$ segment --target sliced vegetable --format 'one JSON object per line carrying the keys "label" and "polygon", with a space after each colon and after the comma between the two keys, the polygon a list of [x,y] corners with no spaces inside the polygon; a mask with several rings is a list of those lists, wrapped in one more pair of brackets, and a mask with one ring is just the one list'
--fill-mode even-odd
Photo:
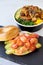
{"label": "sliced vegetable", "polygon": [[15,14],[14,16],[16,20],[17,19],[20,17],[21,7]]}
{"label": "sliced vegetable", "polygon": [[5,53],[7,54],[11,54],[15,53],[15,50],[11,48],[7,49]]}
{"label": "sliced vegetable", "polygon": [[39,43],[37,43],[36,46],[36,48],[39,48],[43,46]]}
{"label": "sliced vegetable", "polygon": [[7,50],[7,49],[11,48],[12,43],[7,42],[9,43],[5,45],[5,49]]}

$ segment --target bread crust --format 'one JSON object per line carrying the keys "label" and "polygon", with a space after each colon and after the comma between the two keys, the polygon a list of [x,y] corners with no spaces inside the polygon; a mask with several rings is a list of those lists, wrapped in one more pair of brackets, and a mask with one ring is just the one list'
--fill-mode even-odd
{"label": "bread crust", "polygon": [[7,26],[0,28],[0,41],[5,41],[15,38],[19,33],[19,28],[15,26],[11,25]]}

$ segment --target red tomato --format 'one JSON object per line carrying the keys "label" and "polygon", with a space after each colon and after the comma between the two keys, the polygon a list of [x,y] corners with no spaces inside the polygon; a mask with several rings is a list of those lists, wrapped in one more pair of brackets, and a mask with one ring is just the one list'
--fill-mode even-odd
{"label": "red tomato", "polygon": [[38,39],[36,38],[31,38],[30,41],[31,44],[37,44],[38,43]]}
{"label": "red tomato", "polygon": [[17,49],[18,48],[17,44],[13,44],[11,47],[14,49]]}

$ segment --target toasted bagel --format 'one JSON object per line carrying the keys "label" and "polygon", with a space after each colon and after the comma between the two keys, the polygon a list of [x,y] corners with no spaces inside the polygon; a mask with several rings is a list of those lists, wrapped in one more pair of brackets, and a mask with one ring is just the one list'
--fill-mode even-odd
{"label": "toasted bagel", "polygon": [[6,41],[16,37],[19,33],[19,28],[15,27],[17,26],[10,25],[8,26],[7,26],[0,28],[0,41]]}

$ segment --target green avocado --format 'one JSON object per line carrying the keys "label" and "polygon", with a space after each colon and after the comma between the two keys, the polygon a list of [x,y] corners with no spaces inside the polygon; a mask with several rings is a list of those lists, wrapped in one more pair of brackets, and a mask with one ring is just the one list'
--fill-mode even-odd
{"label": "green avocado", "polygon": [[17,21],[20,16],[21,8],[17,10],[14,16],[15,20],[16,19]]}

